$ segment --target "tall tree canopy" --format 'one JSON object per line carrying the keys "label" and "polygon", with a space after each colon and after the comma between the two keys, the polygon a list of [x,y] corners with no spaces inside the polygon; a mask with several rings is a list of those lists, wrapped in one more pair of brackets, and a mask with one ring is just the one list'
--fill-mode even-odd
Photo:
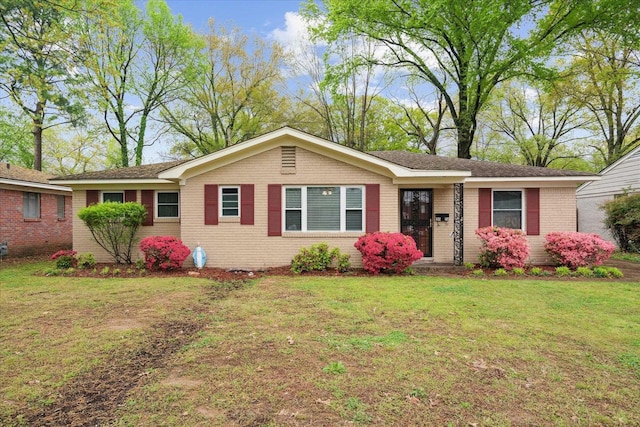
{"label": "tall tree canopy", "polygon": [[441,92],[457,131],[458,157],[471,158],[470,150],[477,127],[478,115],[495,87],[502,82],[525,73],[543,72],[542,62],[557,44],[561,43],[578,30],[603,21],[610,23],[624,6],[613,0],[542,0],[538,1],[522,0],[501,1],[487,0],[325,0],[323,9],[313,0],[309,0],[306,9],[307,16],[314,22],[317,36],[331,43],[351,34],[369,37],[383,44],[388,53],[379,63],[390,66],[405,68],[436,87]]}
{"label": "tall tree canopy", "polygon": [[182,17],[173,15],[164,0],[148,0],[144,12],[138,9],[134,0],[121,0],[110,16],[101,16],[99,20],[89,19],[85,22],[82,42],[86,55],[85,64],[93,86],[93,95],[102,111],[107,129],[120,146],[120,166],[128,166],[131,157],[137,166],[142,163],[144,147],[151,144],[148,137],[148,126],[151,115],[161,107],[176,99],[193,76],[194,63],[202,46],[201,38],[182,22]]}
{"label": "tall tree canopy", "polygon": [[42,134],[44,129],[64,122],[74,122],[82,116],[83,106],[78,97],[77,85],[82,76],[76,69],[79,63],[76,52],[77,46],[73,33],[80,11],[78,7],[79,2],[60,0],[59,4],[53,5],[49,2],[37,0],[4,0],[0,5],[0,90],[6,93],[13,103],[30,119],[32,126],[34,153],[33,167],[37,170],[42,170]]}

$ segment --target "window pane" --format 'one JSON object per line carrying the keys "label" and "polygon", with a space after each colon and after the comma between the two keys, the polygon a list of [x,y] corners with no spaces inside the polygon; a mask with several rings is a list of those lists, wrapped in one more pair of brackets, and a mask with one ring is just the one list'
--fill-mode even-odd
{"label": "window pane", "polygon": [[239,188],[221,188],[222,196],[222,216],[239,216]]}
{"label": "window pane", "polygon": [[522,193],[519,191],[496,191],[493,193],[494,197],[494,209],[498,210],[503,209],[516,209],[520,210],[522,205],[521,203]]}
{"label": "window pane", "polygon": [[307,230],[312,231],[317,230],[340,231],[340,187],[334,187],[330,188],[322,187],[309,187],[307,190]]}
{"label": "window pane", "polygon": [[158,217],[167,217],[174,218],[178,217],[178,206],[176,205],[159,205],[158,208]]}
{"label": "window pane", "polygon": [[65,196],[61,195],[57,195],[57,213],[58,219],[64,219],[65,217]]}
{"label": "window pane", "polygon": [[493,225],[497,227],[503,227],[517,229],[522,229],[521,215],[521,211],[494,211]]}
{"label": "window pane", "polygon": [[124,201],[124,195],[122,192],[110,193],[106,192],[104,193],[103,194],[103,202],[114,202],[123,203]]}
{"label": "window pane", "polygon": [[301,220],[302,216],[302,212],[299,210],[287,210],[285,213],[285,226],[286,230],[291,231],[295,231],[302,230],[302,222]]}
{"label": "window pane", "polygon": [[301,197],[302,195],[302,188],[288,188],[285,190],[286,198],[286,202],[285,204],[287,209],[294,208],[301,209],[302,205]]}
{"label": "window pane", "polygon": [[178,202],[178,193],[158,193],[158,203],[165,204],[177,204]]}
{"label": "window pane", "polygon": [[31,219],[36,218],[40,218],[40,194],[38,193],[25,192],[23,195],[23,218],[27,218]]}
{"label": "window pane", "polygon": [[362,231],[362,210],[347,210],[346,213],[346,231]]}
{"label": "window pane", "polygon": [[346,188],[346,208],[348,209],[353,208],[358,209],[362,208],[362,188]]}

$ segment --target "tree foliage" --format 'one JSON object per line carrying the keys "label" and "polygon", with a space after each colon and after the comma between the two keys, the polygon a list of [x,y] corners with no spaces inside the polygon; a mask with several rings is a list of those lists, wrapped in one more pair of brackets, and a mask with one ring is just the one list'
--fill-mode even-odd
{"label": "tree foliage", "polygon": [[610,231],[620,249],[629,252],[640,252],[640,194],[631,194],[610,201],[604,204],[602,208],[605,213],[605,225]]}
{"label": "tree foliage", "polygon": [[42,170],[42,131],[61,122],[75,122],[82,117],[84,106],[79,97],[77,85],[83,76],[74,71],[78,63],[77,51],[73,30],[80,10],[75,2],[61,0],[58,6],[39,0],[5,0],[0,5],[0,88],[31,122],[33,138],[34,156],[33,167],[37,170]]}
{"label": "tree foliage", "polygon": [[288,104],[282,94],[283,77],[281,70],[284,54],[280,46],[257,38],[251,38],[236,28],[230,30],[217,25],[211,19],[209,34],[205,36],[206,44],[204,55],[200,56],[195,78],[186,83],[180,100],[172,104],[165,104],[162,110],[163,121],[171,127],[172,131],[186,138],[186,142],[175,147],[174,151],[180,154],[191,156],[203,155],[237,143],[282,126],[286,121],[286,108]]}
{"label": "tree foliage", "polygon": [[147,213],[145,206],[132,202],[123,203],[111,202],[95,204],[82,209],[78,213],[79,217],[89,229],[94,239],[118,264],[123,263],[132,264],[132,251],[137,231],[146,217]]}
{"label": "tree foliage", "polygon": [[[549,0],[536,2],[521,0],[506,2],[494,1],[472,2],[465,0],[398,0],[391,2],[384,0],[327,0],[323,2],[326,13],[312,0],[307,3],[307,14],[316,24],[316,36],[334,44],[346,35],[356,34],[371,38],[384,45],[388,54],[377,63],[407,70],[433,85],[442,94],[457,131],[458,157],[470,158],[470,151],[478,125],[478,115],[494,89],[502,82],[527,73],[540,74],[546,70],[542,63],[555,46],[570,37],[575,31],[604,19],[610,19],[615,8],[611,1],[594,2]],[[528,32],[521,29],[532,23],[536,26]]]}
{"label": "tree foliage", "polygon": [[[131,157],[137,166],[142,163],[144,147],[153,144],[148,135],[150,121],[153,113],[182,95],[183,88],[194,75],[194,63],[202,46],[201,40],[182,20],[181,16],[173,15],[164,0],[148,0],[144,13],[138,8],[133,0],[122,0],[113,10],[113,16],[102,16],[97,19],[88,19],[83,26],[82,44],[86,52],[85,65],[90,76],[93,88],[93,95],[102,111],[106,128],[120,146],[120,166],[128,166]],[[132,106],[132,99],[138,104]]]}

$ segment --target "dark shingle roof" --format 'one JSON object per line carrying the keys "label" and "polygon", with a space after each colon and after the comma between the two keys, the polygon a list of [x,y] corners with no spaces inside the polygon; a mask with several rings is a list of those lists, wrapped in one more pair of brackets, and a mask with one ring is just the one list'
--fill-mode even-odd
{"label": "dark shingle roof", "polygon": [[497,178],[520,177],[555,177],[596,176],[596,174],[585,172],[518,165],[500,163],[448,157],[401,151],[373,151],[368,154],[410,169],[421,170],[455,170],[470,171],[473,177],[486,177]]}
{"label": "dark shingle roof", "polygon": [[185,162],[187,160],[180,160],[178,161],[174,161],[122,168],[101,171],[89,172],[67,176],[57,177],[54,180],[100,180],[123,179],[156,179],[159,173]]}
{"label": "dark shingle roof", "polygon": [[0,162],[0,178],[33,183],[48,184],[48,180],[53,177],[53,175],[39,171],[21,167],[8,163]]}

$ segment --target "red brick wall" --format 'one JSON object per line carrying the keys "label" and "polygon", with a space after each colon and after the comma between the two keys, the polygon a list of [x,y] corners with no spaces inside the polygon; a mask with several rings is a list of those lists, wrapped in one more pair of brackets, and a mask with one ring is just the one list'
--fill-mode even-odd
{"label": "red brick wall", "polygon": [[0,242],[8,241],[9,257],[41,254],[51,254],[58,250],[71,248],[72,242],[72,205],[71,196],[65,196],[65,219],[59,221],[57,211],[57,195],[53,194],[40,193],[40,219],[23,219],[23,192],[5,189],[0,189]]}

